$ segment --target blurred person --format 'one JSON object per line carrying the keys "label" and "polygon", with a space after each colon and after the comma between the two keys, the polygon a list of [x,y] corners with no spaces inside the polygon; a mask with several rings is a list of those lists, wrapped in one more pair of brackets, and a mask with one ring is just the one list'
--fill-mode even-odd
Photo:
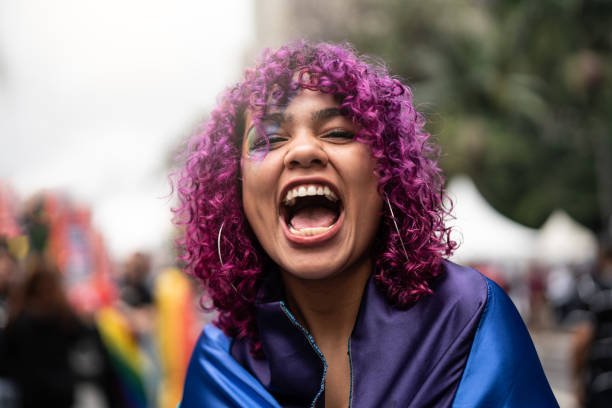
{"label": "blurred person", "polygon": [[409,89],[390,74],[382,64],[360,55],[349,46],[299,41],[264,53],[255,67],[247,69],[241,82],[226,90],[208,122],[190,141],[185,164],[176,177],[179,205],[174,211],[184,234],[180,242],[186,267],[206,288],[206,297],[219,315],[213,324],[206,325],[194,350],[185,382],[181,408],[203,407],[449,407],[557,407],[524,323],[503,289],[477,271],[445,261],[455,248],[444,220],[449,211],[443,205],[443,179],[437,164],[437,149],[424,129],[424,118],[415,111]]}
{"label": "blurred person", "polygon": [[119,283],[120,293],[120,299],[132,308],[142,308],[152,306],[153,300],[149,283],[150,268],[151,268],[149,256],[140,252],[136,252],[129,257],[125,264],[124,271]]}
{"label": "blurred person", "polygon": [[549,301],[551,307],[557,324],[563,324],[572,306],[571,304],[576,290],[576,280],[573,268],[569,265],[555,265],[550,270],[547,279],[546,285],[547,289],[546,296]]}
{"label": "blurred person", "polygon": [[44,253],[48,245],[50,230],[50,224],[49,215],[45,208],[45,196],[42,194],[37,194],[28,199],[24,205],[22,221],[28,234],[30,247],[33,252],[40,253]]}
{"label": "blurred person", "polygon": [[119,291],[120,307],[136,337],[143,338],[150,335],[152,331],[154,322],[154,307],[152,291],[149,283],[151,268],[151,261],[149,255],[141,252],[135,252],[128,257],[125,263],[122,276],[119,281]]}
{"label": "blurred person", "polygon": [[[120,325],[125,325],[133,337],[133,352],[139,355],[139,363],[134,366],[134,373],[138,373],[140,384],[137,390],[130,390],[125,393],[138,395],[138,399],[148,406],[156,406],[158,388],[160,381],[159,365],[154,335],[156,312],[150,283],[151,279],[151,260],[149,255],[141,252],[135,252],[128,257],[125,263],[122,276],[119,281],[119,310],[121,317],[117,316],[117,321],[124,320]],[[124,381],[124,389],[128,383]]]}
{"label": "blurred person", "polygon": [[0,239],[0,344],[2,341],[2,332],[8,321],[8,299],[11,291],[17,278],[17,268],[18,270],[17,260],[11,253],[5,240]]}
{"label": "blurred person", "polygon": [[48,406],[60,408],[73,406],[77,378],[76,374],[70,363],[69,356],[81,333],[81,324],[69,304],[62,285],[62,279],[58,270],[40,257],[32,256],[26,266],[24,280],[17,286],[10,300],[9,316],[4,343],[0,352],[0,364],[5,375],[17,385],[21,408]]}
{"label": "blurred person", "polygon": [[7,408],[15,407],[17,403],[14,383],[7,378],[8,374],[6,371],[7,367],[2,364],[3,359],[2,354],[4,347],[4,331],[8,322],[8,300],[15,285],[17,277],[18,269],[17,260],[11,253],[5,240],[0,239],[0,407]]}
{"label": "blurred person", "polygon": [[545,272],[542,267],[533,264],[528,267],[527,278],[529,293],[529,311],[528,326],[533,329],[542,329],[548,326],[548,306],[546,294],[547,289],[546,282]]}
{"label": "blurred person", "polygon": [[593,279],[588,286],[588,291],[581,296],[586,304],[590,319],[578,324],[574,332],[572,345],[573,359],[573,376],[576,384],[578,400],[585,408],[603,408],[612,406],[612,242],[605,242],[600,248],[597,265]]}

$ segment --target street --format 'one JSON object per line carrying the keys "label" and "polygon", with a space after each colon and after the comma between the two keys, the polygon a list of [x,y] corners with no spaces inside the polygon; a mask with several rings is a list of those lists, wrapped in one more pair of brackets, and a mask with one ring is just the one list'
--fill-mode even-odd
{"label": "street", "polygon": [[572,387],[570,375],[570,352],[571,332],[566,330],[541,330],[533,330],[530,332],[547,377],[559,404],[561,408],[577,408],[577,406]]}

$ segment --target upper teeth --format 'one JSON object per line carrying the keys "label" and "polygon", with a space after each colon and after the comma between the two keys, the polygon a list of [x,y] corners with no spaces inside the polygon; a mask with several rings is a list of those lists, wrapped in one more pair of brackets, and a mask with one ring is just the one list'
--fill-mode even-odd
{"label": "upper teeth", "polygon": [[290,206],[294,204],[296,197],[313,196],[318,196],[316,195],[324,196],[331,201],[337,201],[338,199],[337,195],[327,186],[320,185],[316,184],[309,184],[303,185],[296,186],[288,190],[283,200],[284,204]]}

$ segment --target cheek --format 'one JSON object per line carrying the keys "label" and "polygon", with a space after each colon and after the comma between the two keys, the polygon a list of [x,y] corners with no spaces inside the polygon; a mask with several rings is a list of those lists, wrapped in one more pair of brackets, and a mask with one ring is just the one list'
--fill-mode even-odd
{"label": "cheek", "polygon": [[363,235],[362,239],[364,240],[366,245],[370,246],[374,243],[376,233],[380,225],[383,211],[383,200],[377,190],[378,182],[378,178],[372,175],[367,182],[363,183],[359,195],[361,204],[358,213],[358,219],[361,220],[360,227],[360,231]]}
{"label": "cheek", "polygon": [[274,167],[270,161],[266,160],[260,160],[251,158],[243,159],[242,166],[243,191],[246,190],[256,193],[268,189],[274,185],[275,174],[274,176]]}
{"label": "cheek", "polygon": [[367,196],[372,195],[378,196],[377,188],[378,184],[378,177],[375,172],[376,166],[376,161],[371,155],[369,150],[365,145],[359,144],[347,158],[347,169],[352,177],[352,184],[358,187],[359,193]]}
{"label": "cheek", "polygon": [[243,158],[241,166],[242,168],[242,188],[243,206],[248,219],[251,224],[264,217],[268,214],[274,214],[274,200],[277,183],[277,173],[273,162],[268,160],[258,160],[250,158]]}
{"label": "cheek", "polygon": [[352,181],[358,197],[359,211],[362,217],[366,217],[374,222],[379,219],[382,211],[382,198],[378,192],[378,183],[379,179],[375,172],[376,166],[376,161],[372,157],[367,147],[362,146],[353,157],[357,159],[352,165],[352,173],[353,177]]}

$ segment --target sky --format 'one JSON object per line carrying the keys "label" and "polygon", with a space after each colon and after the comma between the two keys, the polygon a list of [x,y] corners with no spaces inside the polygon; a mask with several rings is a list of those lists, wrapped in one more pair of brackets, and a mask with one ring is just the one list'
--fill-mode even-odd
{"label": "sky", "polygon": [[94,224],[106,239],[111,255],[120,259],[135,250],[156,250],[170,239],[172,233],[170,188],[167,180],[168,166],[172,153],[206,115],[223,89],[239,79],[248,49],[254,44],[254,0],[197,1],[183,0],[164,1],[152,0],[0,0],[0,179],[9,182],[22,199],[40,190],[61,190],[77,202],[91,207]]}

